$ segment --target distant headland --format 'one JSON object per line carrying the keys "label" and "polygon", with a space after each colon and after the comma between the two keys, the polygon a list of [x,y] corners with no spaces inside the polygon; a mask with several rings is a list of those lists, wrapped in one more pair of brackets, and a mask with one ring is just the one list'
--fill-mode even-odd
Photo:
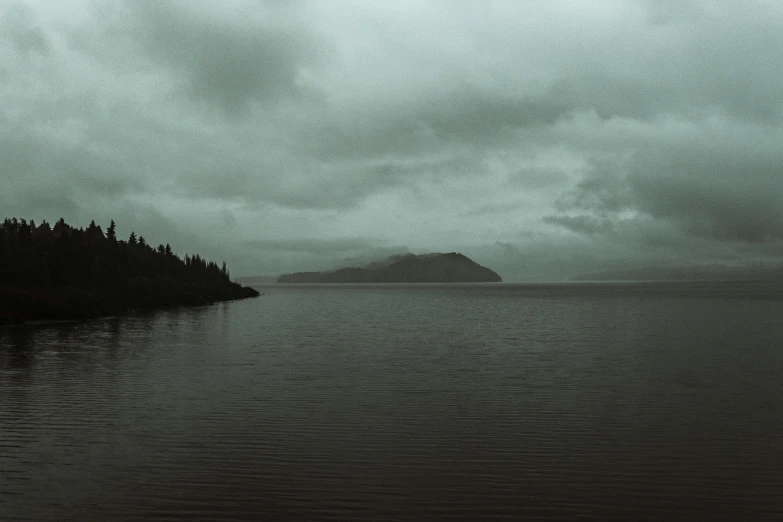
{"label": "distant headland", "polygon": [[117,239],[114,220],[105,232],[93,222],[85,229],[72,227],[61,220],[52,226],[45,221],[40,223],[12,218],[4,221],[0,227],[0,324],[16,324],[29,320],[76,319],[119,314],[129,310],[188,305],[198,305],[257,296],[258,291],[232,282],[225,263],[220,266],[195,254],[179,258],[168,244],[153,247],[133,231],[127,241]]}
{"label": "distant headland", "polygon": [[394,256],[382,261],[377,261],[363,267],[347,267],[331,271],[317,272],[300,272],[278,276],[277,283],[457,283],[480,282],[502,282],[501,277],[495,272],[476,263],[460,253],[452,252],[419,255],[409,254]]}

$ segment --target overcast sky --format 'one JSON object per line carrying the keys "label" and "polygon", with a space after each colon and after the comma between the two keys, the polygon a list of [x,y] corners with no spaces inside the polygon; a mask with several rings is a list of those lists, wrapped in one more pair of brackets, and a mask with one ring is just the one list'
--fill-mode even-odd
{"label": "overcast sky", "polygon": [[0,207],[4,215],[85,225],[92,219],[105,227],[113,217],[122,236],[134,230],[154,244],[169,242],[180,255],[197,251],[216,261],[225,259],[236,276],[333,267],[346,259],[381,257],[392,252],[460,251],[512,281],[565,279],[580,272],[652,264],[783,262],[783,2],[738,0],[498,1],[351,0],[89,1],[0,0]]}

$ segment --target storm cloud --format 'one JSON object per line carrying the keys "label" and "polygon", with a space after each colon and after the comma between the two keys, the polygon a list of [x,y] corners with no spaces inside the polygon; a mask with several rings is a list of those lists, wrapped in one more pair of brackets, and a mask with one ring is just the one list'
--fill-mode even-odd
{"label": "storm cloud", "polygon": [[783,264],[783,114],[783,8],[779,2],[622,0],[453,3],[437,0],[373,2],[349,1],[105,2],[78,0],[61,6],[40,0],[0,1],[0,205],[4,215],[80,223],[117,221],[119,234],[141,233],[153,244],[169,242],[179,254],[196,251],[228,262],[233,274],[246,275],[324,268],[404,251],[461,251],[512,281],[564,279],[580,273],[643,266]]}

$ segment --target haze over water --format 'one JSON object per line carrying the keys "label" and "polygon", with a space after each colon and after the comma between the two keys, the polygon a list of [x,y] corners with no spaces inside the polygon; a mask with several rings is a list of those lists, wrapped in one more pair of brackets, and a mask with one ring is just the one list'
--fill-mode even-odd
{"label": "haze over water", "polygon": [[779,283],[625,283],[542,285],[350,285],[262,287],[262,298],[90,321],[0,329],[0,520],[387,520],[488,519],[783,520],[783,286]]}

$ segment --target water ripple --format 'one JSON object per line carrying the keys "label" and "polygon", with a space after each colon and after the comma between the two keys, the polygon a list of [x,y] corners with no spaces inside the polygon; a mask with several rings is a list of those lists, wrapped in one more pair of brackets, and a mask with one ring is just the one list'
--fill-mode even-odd
{"label": "water ripple", "polygon": [[695,520],[783,520],[783,414],[783,351],[783,301],[774,288],[701,283],[695,286],[658,285],[488,286],[270,287],[263,299],[93,321],[0,330],[0,520]]}

